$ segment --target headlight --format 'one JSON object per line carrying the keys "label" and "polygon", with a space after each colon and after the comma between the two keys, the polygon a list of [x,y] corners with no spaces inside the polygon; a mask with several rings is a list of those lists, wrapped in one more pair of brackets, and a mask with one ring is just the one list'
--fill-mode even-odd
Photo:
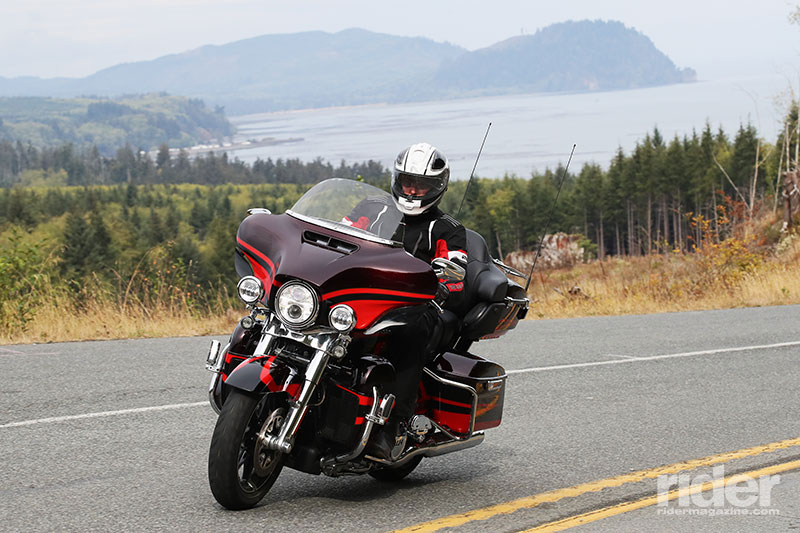
{"label": "headlight", "polygon": [[288,282],[279,289],[275,297],[277,314],[282,321],[290,327],[299,328],[309,325],[313,322],[316,317],[318,309],[318,300],[313,290],[304,284],[299,282]]}
{"label": "headlight", "polygon": [[346,305],[342,304],[332,308],[329,314],[329,321],[331,326],[338,331],[343,332],[348,332],[356,325],[356,318],[353,309]]}
{"label": "headlight", "polygon": [[239,282],[237,286],[238,294],[241,300],[248,304],[252,304],[262,299],[264,295],[264,288],[261,280],[253,276],[244,276]]}

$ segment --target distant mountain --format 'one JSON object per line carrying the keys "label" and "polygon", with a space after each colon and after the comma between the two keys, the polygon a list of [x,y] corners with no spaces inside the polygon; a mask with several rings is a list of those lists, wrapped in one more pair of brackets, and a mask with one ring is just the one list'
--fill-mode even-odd
{"label": "distant mountain", "polygon": [[35,96],[70,97],[85,95],[112,97],[128,94],[163,92],[201,98],[213,106],[224,106],[228,114],[385,102],[399,102],[530,91],[573,91],[615,89],[691,81],[695,73],[689,69],[679,70],[647,37],[619,22],[585,21],[558,24],[542,29],[534,35],[516,37],[474,52],[446,43],[438,43],[425,38],[398,37],[354,28],[336,33],[310,32],[262,36],[219,46],[209,46],[148,61],[121,64],[80,79],[0,78],[0,96]]}
{"label": "distant mountain", "polygon": [[464,54],[443,64],[434,75],[434,83],[449,94],[515,92],[581,91],[625,89],[695,81],[696,75],[692,69],[678,69],[668,57],[657,49],[649,38],[619,22],[589,21],[574,22],[570,21],[549,26],[532,35],[514,37],[480,50]]}

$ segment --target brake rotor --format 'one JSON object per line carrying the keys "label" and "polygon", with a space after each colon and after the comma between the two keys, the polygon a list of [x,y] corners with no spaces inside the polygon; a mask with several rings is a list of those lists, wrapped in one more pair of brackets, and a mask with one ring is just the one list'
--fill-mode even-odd
{"label": "brake rotor", "polygon": [[265,437],[268,435],[276,436],[284,422],[285,408],[280,408],[271,411],[261,428],[256,439],[253,455],[253,467],[256,474],[262,477],[269,475],[273,464],[277,457],[278,452],[274,450],[270,450],[265,444]]}

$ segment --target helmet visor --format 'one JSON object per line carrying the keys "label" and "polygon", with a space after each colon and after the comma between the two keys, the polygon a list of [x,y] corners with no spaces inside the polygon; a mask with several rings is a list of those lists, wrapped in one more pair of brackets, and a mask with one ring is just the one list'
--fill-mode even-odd
{"label": "helmet visor", "polygon": [[397,192],[405,196],[410,197],[422,198],[428,196],[437,195],[443,191],[446,185],[445,181],[441,177],[435,176],[428,177],[415,174],[410,174],[403,172],[397,172],[394,178]]}

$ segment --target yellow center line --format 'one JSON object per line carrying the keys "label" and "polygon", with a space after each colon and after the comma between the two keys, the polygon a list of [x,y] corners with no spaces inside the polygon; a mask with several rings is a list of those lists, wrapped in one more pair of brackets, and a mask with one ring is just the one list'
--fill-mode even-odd
{"label": "yellow center line", "polygon": [[742,458],[754,456],[800,445],[800,437],[771,443],[672,464],[639,471],[601,480],[589,482],[566,488],[558,489],[479,509],[438,519],[397,530],[396,533],[428,533],[451,527],[457,527],[473,521],[485,520],[498,515],[509,514],[522,509],[535,507],[543,503],[553,503],[565,498],[576,497],[591,492],[597,492],[607,488],[619,487],[629,483],[634,483],[668,474],[672,474]]}
{"label": "yellow center line", "polygon": [[658,495],[644,498],[639,500],[616,505],[574,516],[525,530],[523,533],[548,533],[561,531],[570,528],[657,504],[661,502],[671,501],[677,498],[741,483],[762,477],[792,470],[800,469],[800,459],[751,471],[737,474],[680,489],[676,489],[662,496]]}

